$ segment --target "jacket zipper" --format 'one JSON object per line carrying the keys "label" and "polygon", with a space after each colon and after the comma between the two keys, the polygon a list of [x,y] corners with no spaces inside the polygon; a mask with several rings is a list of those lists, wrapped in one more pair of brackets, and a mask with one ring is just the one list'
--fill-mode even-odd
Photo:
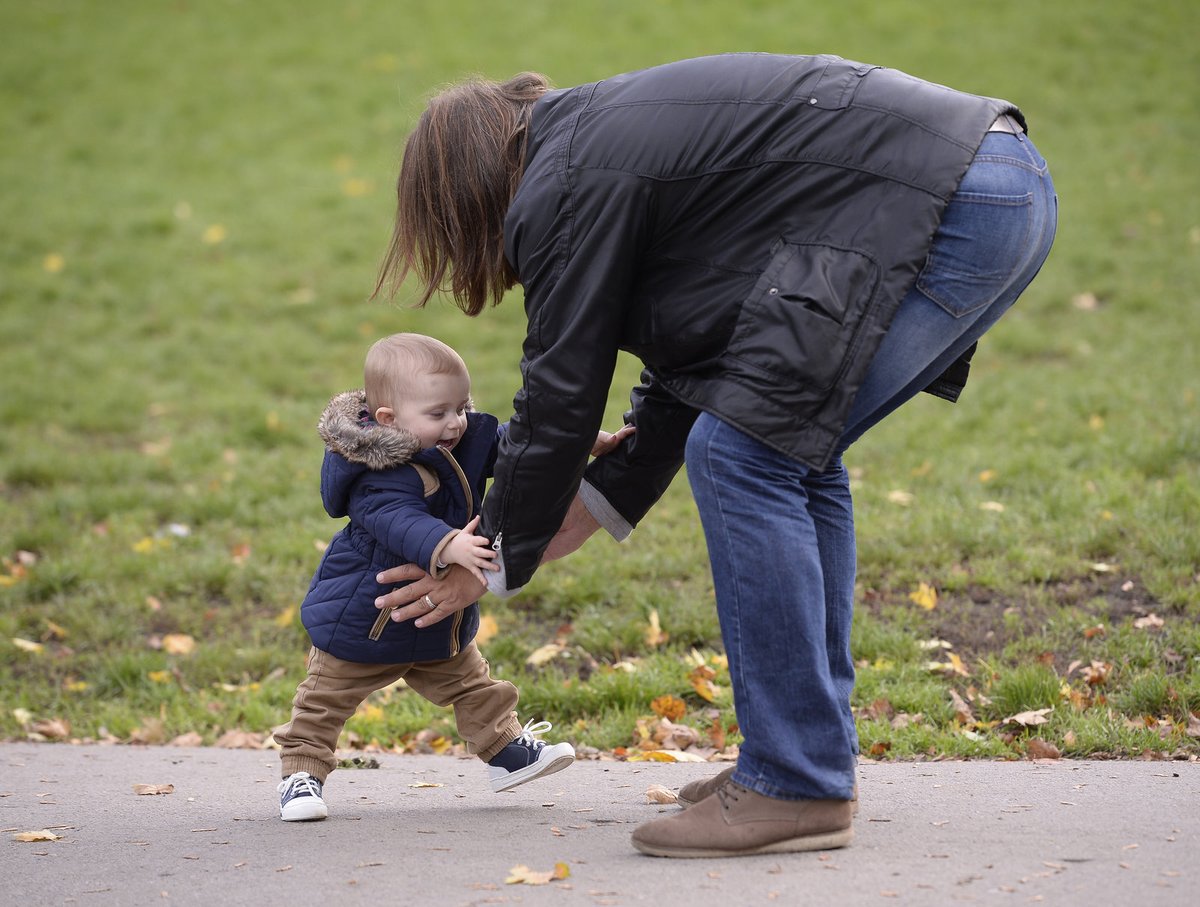
{"label": "jacket zipper", "polygon": [[[468,522],[474,517],[473,495],[465,474],[450,452],[442,448],[438,448],[446,458],[458,478],[464,494],[466,505]],[[460,652],[459,635],[463,618],[463,610],[459,609],[455,614],[452,624],[449,657],[455,657]],[[373,641],[377,641],[386,627],[392,611],[397,610],[393,607],[382,610],[374,623],[368,637]],[[498,535],[493,545],[494,550],[499,550],[500,537]]]}

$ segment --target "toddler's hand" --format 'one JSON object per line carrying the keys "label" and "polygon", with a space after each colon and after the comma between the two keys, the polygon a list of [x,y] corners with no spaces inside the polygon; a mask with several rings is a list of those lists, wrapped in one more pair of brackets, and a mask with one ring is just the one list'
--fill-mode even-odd
{"label": "toddler's hand", "polygon": [[460,565],[470,571],[480,582],[487,583],[483,570],[496,571],[501,567],[493,562],[497,555],[486,538],[473,534],[479,523],[480,517],[476,515],[443,549],[440,556],[443,563]]}

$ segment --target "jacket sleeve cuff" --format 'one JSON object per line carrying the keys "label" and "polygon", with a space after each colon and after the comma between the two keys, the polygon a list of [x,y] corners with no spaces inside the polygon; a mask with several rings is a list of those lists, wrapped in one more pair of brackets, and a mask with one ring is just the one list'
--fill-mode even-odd
{"label": "jacket sleeve cuff", "polygon": [[441,556],[449,542],[462,530],[454,529],[448,533],[436,544],[426,567],[427,572],[435,579],[441,579],[444,575],[449,565],[439,568],[439,563],[443,563]]}
{"label": "jacket sleeve cuff", "polygon": [[507,588],[506,572],[503,559],[502,550],[494,562],[501,568],[497,571],[484,570],[487,583],[487,591],[501,598],[510,598],[522,591],[523,585],[511,590]]}
{"label": "jacket sleeve cuff", "polygon": [[578,493],[583,503],[594,519],[617,541],[624,541],[631,534],[633,527],[609,502],[598,490],[585,479],[580,485]]}

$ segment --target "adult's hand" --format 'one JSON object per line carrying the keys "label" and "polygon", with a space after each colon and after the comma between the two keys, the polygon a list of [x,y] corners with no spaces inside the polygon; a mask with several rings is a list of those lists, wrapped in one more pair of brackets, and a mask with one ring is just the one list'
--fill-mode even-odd
{"label": "adult's hand", "polygon": [[577,494],[571,504],[560,528],[549,544],[540,562],[544,563],[564,557],[578,549],[593,533],[599,529],[600,525],[584,504],[582,498]]}
{"label": "adult's hand", "polygon": [[380,572],[375,579],[383,585],[410,580],[415,581],[375,599],[375,607],[381,609],[392,608],[391,619],[397,622],[416,618],[415,625],[422,628],[435,624],[477,601],[486,590],[486,583],[482,583],[467,569],[455,564],[439,579],[435,579],[417,565],[409,564]]}

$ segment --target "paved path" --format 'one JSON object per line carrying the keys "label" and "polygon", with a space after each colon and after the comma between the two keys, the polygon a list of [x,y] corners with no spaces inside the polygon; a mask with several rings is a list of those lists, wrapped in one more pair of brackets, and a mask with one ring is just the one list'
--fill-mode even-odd
{"label": "paved path", "polygon": [[[226,907],[289,905],[610,905],[931,904],[1193,905],[1200,899],[1200,764],[1176,762],[953,762],[862,765],[859,770],[861,806],[852,847],[832,852],[719,860],[664,860],[639,855],[627,840],[635,825],[678,807],[650,804],[644,792],[653,784],[672,788],[716,769],[710,765],[586,762],[501,795],[490,792],[481,763],[454,757],[379,755],[380,769],[339,770],[325,788],[332,817],[319,823],[282,823],[276,816],[277,757],[270,751],[16,744],[1,744],[0,757],[0,903],[8,905],[216,904]],[[505,884],[514,865],[547,872],[562,862],[570,876],[545,885]],[[51,842],[17,842],[15,834],[49,828],[62,838]],[[133,784],[174,785],[174,793],[154,796],[134,794]]]}

